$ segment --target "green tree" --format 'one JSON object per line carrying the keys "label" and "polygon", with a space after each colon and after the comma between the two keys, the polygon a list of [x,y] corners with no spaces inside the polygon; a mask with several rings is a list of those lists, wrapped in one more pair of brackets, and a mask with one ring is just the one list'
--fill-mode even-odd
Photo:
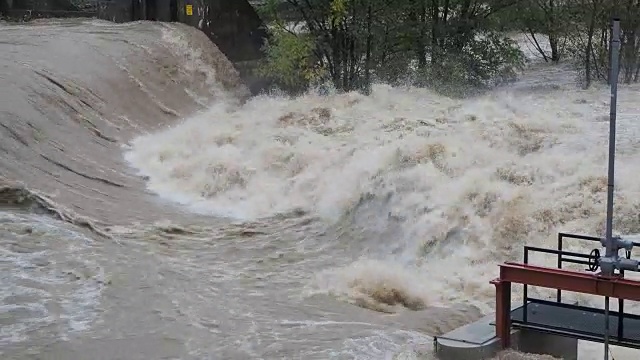
{"label": "green tree", "polygon": [[[498,31],[493,20],[503,12],[516,4],[519,0],[496,0],[489,3],[477,0],[287,0],[290,6],[298,12],[306,27],[304,34],[287,34],[282,24],[273,16],[274,39],[266,48],[268,66],[264,72],[297,89],[304,85],[309,73],[318,78],[321,69],[336,88],[344,91],[359,90],[367,91],[374,80],[392,83],[411,81],[415,84],[430,86],[443,90],[477,88],[499,83],[513,77],[523,62],[523,57],[516,44]],[[303,71],[302,75],[292,75],[292,71]]]}
{"label": "green tree", "polygon": [[318,66],[314,58],[313,49],[314,43],[310,36],[303,34],[295,34],[283,28],[275,27],[271,33],[271,39],[266,43],[265,48],[266,55],[265,59],[258,68],[258,73],[262,76],[271,80],[276,86],[293,94],[299,94],[305,91],[313,82],[321,77],[323,72],[321,67]]}
{"label": "green tree", "polygon": [[[519,30],[528,34],[532,42],[545,61],[559,62],[567,39],[568,33],[570,27],[566,26],[569,20],[567,2],[558,0],[526,0],[519,3],[516,20]],[[549,46],[550,52],[544,50],[541,43],[541,39],[538,38],[540,34],[544,35]]]}

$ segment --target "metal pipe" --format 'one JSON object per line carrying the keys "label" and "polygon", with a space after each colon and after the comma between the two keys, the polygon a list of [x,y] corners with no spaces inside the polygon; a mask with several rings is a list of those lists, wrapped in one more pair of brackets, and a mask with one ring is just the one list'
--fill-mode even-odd
{"label": "metal pipe", "polygon": [[[558,269],[562,269],[563,265],[562,257],[563,245],[563,235],[559,233],[558,238],[558,249],[559,253],[558,254],[557,265]],[[556,292],[556,299],[559,304],[562,300],[562,292],[559,288]]]}
{"label": "metal pipe", "polygon": [[623,338],[624,334],[624,300],[622,299],[618,299],[618,322],[617,335],[620,342]]}
{"label": "metal pipe", "polygon": [[607,295],[605,298],[605,307],[604,311],[605,321],[604,344],[604,360],[608,360],[609,358],[609,305],[610,299]]}
{"label": "metal pipe", "polygon": [[[528,286],[527,284],[523,284],[523,321],[526,323],[528,319],[528,290]],[[524,264],[528,264],[529,253],[529,249],[525,246],[524,255]]]}
{"label": "metal pipe", "polygon": [[[606,223],[606,238],[605,243],[606,249],[605,258],[614,258],[617,253],[617,249],[612,238],[614,182],[615,178],[615,155],[616,115],[618,75],[620,43],[620,23],[618,18],[613,18],[613,24],[611,46],[611,58],[610,75],[611,91],[610,114],[609,145],[608,168],[607,206]],[[613,270],[611,269],[609,274],[604,275],[612,275]]]}
{"label": "metal pipe", "polygon": [[[610,114],[609,145],[608,168],[607,203],[606,226],[606,250],[605,257],[609,259],[617,258],[618,246],[614,242],[612,235],[613,217],[614,186],[615,172],[615,149],[617,92],[619,60],[620,44],[620,23],[619,18],[614,18],[612,28],[610,77],[611,91]],[[609,360],[609,297],[605,296],[605,323],[604,346],[604,359]],[[612,267],[607,269],[607,275],[612,276],[615,269]]]}
{"label": "metal pipe", "polygon": [[[567,256],[586,259],[590,259],[592,257],[587,254],[570,251],[557,250],[538,247],[532,246],[525,246],[525,251],[529,251],[550,254],[555,254],[562,257],[560,258],[563,263]],[[561,269],[563,268],[558,268]]]}
{"label": "metal pipe", "polygon": [[[622,299],[618,299],[618,329],[617,333],[618,339],[622,340],[624,335],[623,333],[624,331],[624,300]],[[630,259],[631,255],[631,251],[627,250],[626,253],[626,259]],[[624,278],[625,269],[621,269],[620,272],[620,276]]]}

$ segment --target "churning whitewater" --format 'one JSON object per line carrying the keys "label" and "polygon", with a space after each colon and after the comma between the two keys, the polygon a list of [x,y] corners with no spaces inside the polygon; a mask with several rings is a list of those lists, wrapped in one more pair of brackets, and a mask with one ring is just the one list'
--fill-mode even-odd
{"label": "churning whitewater", "polygon": [[[99,21],[39,21],[28,25],[0,24],[0,201],[0,354],[3,358],[126,359],[355,359],[432,358],[432,338],[494,311],[494,288],[488,282],[497,275],[497,262],[522,259],[522,245],[553,246],[558,231],[600,235],[604,232],[609,98],[605,85],[580,91],[571,68],[532,61],[518,82],[471,99],[451,99],[425,89],[376,85],[370,97],[355,93],[320,95],[313,92],[295,99],[272,95],[249,98],[233,67],[203,34],[187,26],[140,22],[120,25]],[[640,233],[640,184],[634,179],[640,168],[639,86],[620,86],[615,233]],[[602,358],[602,346],[585,343],[580,346],[580,359]],[[615,359],[636,359],[639,353],[613,347]],[[541,356],[509,353],[509,359],[545,359]],[[595,299],[575,295],[572,300],[600,306]],[[551,264],[552,258],[539,257],[537,264]]]}

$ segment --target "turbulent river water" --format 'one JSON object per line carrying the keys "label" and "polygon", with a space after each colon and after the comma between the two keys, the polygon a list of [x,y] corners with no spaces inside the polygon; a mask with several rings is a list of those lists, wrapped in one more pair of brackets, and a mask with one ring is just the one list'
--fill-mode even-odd
{"label": "turbulent river water", "polygon": [[[433,358],[431,338],[492,312],[494,290],[488,281],[497,275],[497,262],[522,259],[522,245],[552,246],[558,230],[597,235],[603,232],[605,210],[608,91],[603,85],[580,91],[570,68],[532,63],[517,83],[473,99],[453,100],[423,89],[376,86],[369,98],[358,94],[308,95],[293,99],[274,96],[249,97],[232,66],[201,32],[185,26],[142,22],[119,25],[94,20],[41,21],[23,25],[0,24],[0,356],[4,359],[353,359]],[[616,233],[640,233],[640,164],[639,87],[620,87]],[[603,346],[585,343],[580,346],[581,359],[601,359]],[[639,353],[614,347],[615,359],[636,359]],[[593,298],[574,296],[575,301],[597,304]],[[544,357],[511,353],[510,359]]]}

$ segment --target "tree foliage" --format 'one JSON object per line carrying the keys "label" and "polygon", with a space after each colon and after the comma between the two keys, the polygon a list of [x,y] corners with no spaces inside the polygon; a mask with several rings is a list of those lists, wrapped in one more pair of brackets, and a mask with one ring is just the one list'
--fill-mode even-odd
{"label": "tree foliage", "polygon": [[298,35],[281,28],[275,28],[272,32],[270,41],[265,44],[266,60],[258,69],[258,73],[263,76],[271,78],[277,84],[293,93],[299,93],[305,90],[309,84],[319,76],[322,70],[314,66],[313,49],[314,44],[312,39],[306,35]]}
{"label": "tree foliage", "polygon": [[[611,38],[611,18],[620,17],[622,30],[620,77],[624,83],[639,82],[640,60],[640,2],[633,0],[527,0],[513,18],[516,30],[526,32],[545,61],[558,62],[564,59],[575,62],[581,75],[583,84],[587,87],[594,81],[608,81],[610,77],[608,52]],[[548,44],[550,49],[545,49],[543,44]]]}
{"label": "tree foliage", "polygon": [[[267,56],[261,70],[263,75],[271,78],[282,88],[298,92],[317,82],[328,81],[338,89],[346,91],[357,90],[367,91],[373,81],[431,86],[442,91],[460,94],[513,80],[524,63],[524,57],[514,41],[507,36],[508,32],[526,33],[544,60],[550,62],[571,61],[579,66],[584,84],[588,86],[594,80],[608,80],[608,51],[610,18],[613,13],[621,14],[623,31],[621,73],[624,82],[637,81],[640,67],[640,3],[636,0],[609,1],[605,0],[281,0],[268,0],[261,12],[272,21],[273,39],[265,48]],[[285,1],[290,17],[293,12],[300,21],[295,32],[277,13]]]}

